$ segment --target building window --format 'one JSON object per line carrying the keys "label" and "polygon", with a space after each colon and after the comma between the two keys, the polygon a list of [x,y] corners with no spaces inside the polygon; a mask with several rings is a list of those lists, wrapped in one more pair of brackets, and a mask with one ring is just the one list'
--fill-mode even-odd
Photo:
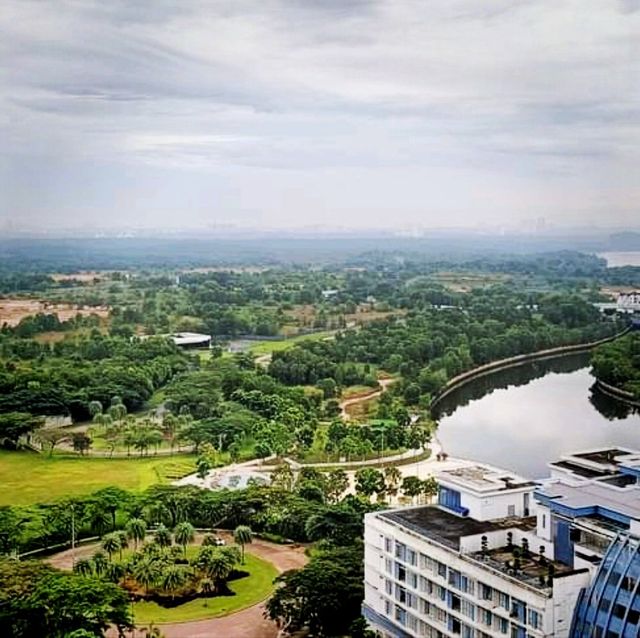
{"label": "building window", "polygon": [[401,543],[396,541],[395,548],[395,557],[404,562],[406,561],[406,547],[405,545]]}
{"label": "building window", "polygon": [[500,606],[508,611],[509,611],[510,605],[510,596],[502,592],[499,592],[498,597],[498,601]]}
{"label": "building window", "polygon": [[535,629],[541,628],[541,618],[540,613],[534,610],[530,609],[528,613],[528,621],[529,625]]}
{"label": "building window", "polygon": [[543,513],[542,516],[542,528],[545,529],[546,529],[546,514]]}
{"label": "building window", "polygon": [[523,602],[513,598],[511,604],[511,611],[510,613],[511,617],[516,618],[520,622],[524,624],[526,621],[527,614],[526,613],[526,604]]}
{"label": "building window", "polygon": [[488,610],[483,609],[481,615],[481,620],[483,624],[489,627],[493,626],[492,625],[493,619],[493,613]]}
{"label": "building window", "polygon": [[437,565],[437,569],[438,575],[444,578],[446,578],[447,568],[445,564],[438,561]]}
{"label": "building window", "polygon": [[393,585],[392,581],[387,579],[385,581],[385,590],[388,595],[392,595]]}
{"label": "building window", "polygon": [[415,551],[409,548],[407,548],[406,553],[406,562],[413,566],[417,566],[417,555]]}
{"label": "building window", "polygon": [[385,550],[387,553],[391,553],[392,551],[392,539],[386,537],[384,542],[385,544]]}
{"label": "building window", "polygon": [[461,603],[461,613],[468,617],[472,620],[475,620],[475,605],[468,601],[462,598]]}
{"label": "building window", "polygon": [[488,601],[492,600],[492,588],[484,583],[478,583],[479,592],[479,596],[482,600],[486,600]]}
{"label": "building window", "polygon": [[397,605],[395,607],[395,620],[404,626],[406,624],[406,620],[407,612],[401,607]]}

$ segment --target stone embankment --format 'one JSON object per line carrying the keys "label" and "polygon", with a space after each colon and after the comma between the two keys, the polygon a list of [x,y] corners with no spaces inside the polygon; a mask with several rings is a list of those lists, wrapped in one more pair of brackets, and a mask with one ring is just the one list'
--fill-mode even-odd
{"label": "stone embankment", "polygon": [[433,411],[441,401],[455,390],[477,378],[500,370],[518,366],[533,361],[588,351],[600,345],[617,339],[629,332],[629,328],[624,331],[598,341],[580,344],[561,346],[498,360],[475,368],[452,378],[436,396],[431,403],[430,409]]}
{"label": "stone embankment", "polygon": [[632,393],[612,385],[606,383],[600,379],[596,379],[596,384],[599,390],[604,394],[621,402],[636,408],[640,408],[640,401],[638,401]]}

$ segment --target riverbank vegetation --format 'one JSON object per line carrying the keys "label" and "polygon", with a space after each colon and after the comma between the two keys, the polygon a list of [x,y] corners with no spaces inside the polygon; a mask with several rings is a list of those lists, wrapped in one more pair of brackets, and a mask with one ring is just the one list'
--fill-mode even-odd
{"label": "riverbank vegetation", "polygon": [[593,352],[591,360],[594,374],[598,379],[627,393],[636,401],[640,401],[640,333],[633,332],[613,342],[602,345]]}

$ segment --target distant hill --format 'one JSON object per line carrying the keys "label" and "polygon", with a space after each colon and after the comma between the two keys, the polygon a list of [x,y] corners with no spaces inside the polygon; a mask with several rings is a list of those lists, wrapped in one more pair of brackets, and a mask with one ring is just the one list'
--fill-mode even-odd
{"label": "distant hill", "polygon": [[609,235],[609,250],[626,251],[640,251],[640,233],[629,231]]}

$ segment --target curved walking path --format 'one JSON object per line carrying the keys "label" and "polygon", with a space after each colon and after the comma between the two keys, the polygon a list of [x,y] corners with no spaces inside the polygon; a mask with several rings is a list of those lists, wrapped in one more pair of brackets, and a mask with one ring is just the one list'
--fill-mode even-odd
{"label": "curved walking path", "polygon": [[[277,638],[278,630],[276,624],[264,617],[265,603],[261,602],[243,610],[221,617],[171,624],[157,624],[165,638]],[[279,545],[255,538],[246,551],[273,564],[279,573],[303,567],[308,561],[302,545]],[[47,559],[48,563],[60,569],[71,570],[74,558],[74,551],[66,550]],[[91,556],[99,546],[97,543],[75,548],[75,560]],[[233,542],[232,535],[226,532],[218,534],[229,542]],[[116,638],[118,633],[110,629],[107,633],[107,638]],[[126,635],[138,638],[144,634],[141,630]],[[197,534],[196,542],[203,536]]]}
{"label": "curved walking path", "polygon": [[380,396],[396,379],[386,378],[384,379],[379,379],[380,388],[365,394],[358,395],[345,399],[339,403],[342,418],[345,420],[350,420],[350,416],[347,409],[349,407],[356,404],[368,401]]}

